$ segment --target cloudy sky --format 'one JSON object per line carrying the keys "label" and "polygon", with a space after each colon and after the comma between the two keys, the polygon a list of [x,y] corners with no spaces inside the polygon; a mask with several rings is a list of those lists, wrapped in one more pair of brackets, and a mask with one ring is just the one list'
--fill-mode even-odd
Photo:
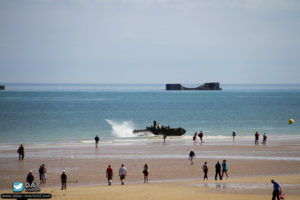
{"label": "cloudy sky", "polygon": [[222,83],[300,83],[300,1],[292,0],[136,0],[0,0],[0,83],[173,83],[193,83],[198,84],[209,81],[218,81]]}

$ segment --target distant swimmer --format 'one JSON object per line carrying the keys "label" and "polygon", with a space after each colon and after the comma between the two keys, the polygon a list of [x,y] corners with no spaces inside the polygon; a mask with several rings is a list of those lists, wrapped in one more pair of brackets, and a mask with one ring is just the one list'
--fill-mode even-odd
{"label": "distant swimmer", "polygon": [[98,147],[99,139],[98,135],[96,135],[95,139],[94,137],[95,141],[96,149]]}
{"label": "distant swimmer", "polygon": [[226,160],[223,160],[222,165],[222,179],[224,177],[224,173],[225,173],[227,178],[228,178],[228,168]]}
{"label": "distant swimmer", "polygon": [[127,175],[127,170],[125,166],[124,165],[123,163],[119,170],[119,174],[122,186],[123,185],[125,184],[125,179]]}
{"label": "distant swimmer", "polygon": [[196,131],[193,137],[194,144],[195,142],[196,144],[197,133]]}
{"label": "distant swimmer", "polygon": [[258,145],[259,138],[259,134],[256,130],[255,137],[255,145]]}
{"label": "distant swimmer", "polygon": [[143,171],[144,177],[144,183],[148,183],[149,169],[149,165],[146,163],[145,163]]}
{"label": "distant swimmer", "polygon": [[28,183],[31,185],[32,184],[34,180],[34,176],[31,170],[30,170],[27,176],[26,181]]}
{"label": "distant swimmer", "polygon": [[273,185],[273,187],[272,200],[276,200],[275,199],[279,200],[281,199],[280,196],[280,191],[282,194],[282,190],[279,184],[279,183],[272,179],[271,181]]}
{"label": "distant swimmer", "polygon": [[263,140],[262,144],[265,145],[267,140],[267,137],[265,132],[263,136]]}
{"label": "distant swimmer", "polygon": [[204,135],[202,131],[200,131],[200,133],[198,135],[200,139],[200,142],[203,143],[203,135]]}
{"label": "distant swimmer", "polygon": [[108,181],[108,185],[111,185],[113,176],[113,168],[112,170],[111,165],[108,165],[108,167],[106,171],[106,177]]}
{"label": "distant swimmer", "polygon": [[21,144],[17,151],[17,152],[19,155],[19,160],[23,160],[24,158],[25,153],[24,146]]}
{"label": "distant swimmer", "polygon": [[233,140],[234,141],[236,134],[237,133],[233,130],[232,134]]}
{"label": "distant swimmer", "polygon": [[218,160],[215,166],[215,180],[217,180],[218,175],[219,177],[219,179],[222,180],[221,171],[221,166],[219,162]]}
{"label": "distant swimmer", "polygon": [[207,177],[208,169],[207,162],[205,162],[202,167],[203,173],[204,171],[204,175],[203,182],[206,178],[208,181],[208,175]]}
{"label": "distant swimmer", "polygon": [[65,170],[63,170],[61,176],[61,183],[62,185],[61,190],[65,189],[66,191],[67,178],[67,174],[66,176]]}

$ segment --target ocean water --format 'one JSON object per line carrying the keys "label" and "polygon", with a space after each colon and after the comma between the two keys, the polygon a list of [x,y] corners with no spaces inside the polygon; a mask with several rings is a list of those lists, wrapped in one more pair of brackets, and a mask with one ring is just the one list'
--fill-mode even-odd
{"label": "ocean water", "polygon": [[[138,85],[102,84],[98,85],[30,84],[6,84],[6,91],[0,91],[0,146],[10,145],[23,143],[28,144],[78,143],[92,143],[95,135],[99,135],[101,142],[106,142],[130,140],[150,140],[157,137],[149,135],[137,136],[131,132],[135,129],[143,129],[155,120],[162,125],[169,125],[173,127],[184,127],[187,131],[186,136],[203,130],[205,137],[229,138],[234,129],[239,137],[253,137],[255,131],[266,132],[268,136],[285,137],[300,136],[300,126],[298,121],[300,117],[300,85],[221,85],[223,91],[165,91],[165,85],[161,84],[149,85]],[[291,125],[287,124],[290,118],[294,119],[295,123]],[[185,85],[193,87],[197,85]]]}

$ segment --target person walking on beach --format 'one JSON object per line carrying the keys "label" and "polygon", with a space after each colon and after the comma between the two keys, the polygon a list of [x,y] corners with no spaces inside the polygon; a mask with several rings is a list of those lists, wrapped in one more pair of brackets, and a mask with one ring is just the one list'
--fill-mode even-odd
{"label": "person walking on beach", "polygon": [[282,190],[279,184],[279,183],[272,179],[271,181],[273,185],[273,187],[272,200],[276,200],[274,199],[277,198],[277,200],[280,200],[280,190],[282,193]]}
{"label": "person walking on beach", "polygon": [[232,134],[233,140],[233,142],[236,135],[236,132],[233,130]]}
{"label": "person walking on beach", "polygon": [[145,163],[143,171],[144,177],[144,183],[148,182],[146,183],[148,183],[149,168],[149,165],[146,163]]}
{"label": "person walking on beach", "polygon": [[205,179],[205,177],[208,181],[208,175],[207,177],[208,169],[207,163],[206,161],[202,167],[203,173],[204,171],[204,175],[203,182]]}
{"label": "person walking on beach", "polygon": [[44,164],[40,166],[39,170],[40,184],[46,183],[46,169]]}
{"label": "person walking on beach", "polygon": [[127,170],[125,166],[123,165],[125,164],[122,164],[119,170],[119,174],[121,182],[121,185],[124,185],[125,179],[125,178],[127,175]]}
{"label": "person walking on beach", "polygon": [[263,136],[263,140],[262,144],[265,145],[266,143],[267,137],[265,132]]}
{"label": "person walking on beach", "polygon": [[196,131],[193,137],[194,145],[196,143],[197,133]]}
{"label": "person walking on beach", "polygon": [[255,137],[255,145],[258,145],[259,138],[259,134],[256,130]]}
{"label": "person walking on beach", "polygon": [[19,146],[17,153],[18,151],[19,156],[19,160],[23,160],[24,159],[25,151],[23,146],[21,143],[20,148]]}
{"label": "person walking on beach", "polygon": [[61,176],[61,183],[62,185],[61,190],[65,189],[66,191],[67,178],[67,174],[66,176],[65,170],[63,170]]}
{"label": "person walking on beach", "polygon": [[106,171],[106,177],[108,181],[108,185],[111,185],[113,176],[113,168],[112,170],[111,165],[108,165],[108,167]]}
{"label": "person walking on beach", "polygon": [[195,154],[193,150],[194,149],[191,149],[189,155],[189,160],[191,161],[191,165],[193,165],[194,161],[193,163],[194,156],[195,158]]}
{"label": "person walking on beach", "polygon": [[201,130],[200,133],[198,135],[200,139],[200,142],[203,143],[203,139],[202,141],[203,136],[203,132]]}
{"label": "person walking on beach", "polygon": [[97,134],[95,138],[94,137],[95,141],[96,148],[98,148],[98,146],[99,138]]}
{"label": "person walking on beach", "polygon": [[219,179],[222,180],[221,171],[221,166],[218,160],[215,166],[215,170],[216,172],[215,176],[215,180],[217,180],[217,176],[219,175]]}
{"label": "person walking on beach", "polygon": [[26,182],[30,184],[30,186],[31,186],[34,180],[34,175],[32,174],[32,170],[30,170],[27,176],[26,181]]}
{"label": "person walking on beach", "polygon": [[223,160],[222,165],[222,179],[224,175],[225,172],[227,179],[228,177],[228,168],[226,160]]}

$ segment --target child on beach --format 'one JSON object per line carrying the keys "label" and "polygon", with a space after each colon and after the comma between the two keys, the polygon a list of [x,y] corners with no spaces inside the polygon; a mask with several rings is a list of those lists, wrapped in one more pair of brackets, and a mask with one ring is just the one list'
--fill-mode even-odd
{"label": "child on beach", "polygon": [[279,183],[272,179],[271,181],[273,185],[273,187],[272,200],[276,200],[275,199],[279,200],[281,199],[280,196],[280,191],[282,191],[281,187],[280,187]]}
{"label": "child on beach", "polygon": [[111,185],[113,176],[113,168],[112,170],[111,165],[108,165],[108,167],[106,171],[106,177],[108,181],[108,185]]}
{"label": "child on beach", "polygon": [[146,163],[145,163],[143,171],[144,177],[144,183],[148,182],[146,183],[148,183],[149,168],[149,165]]}
{"label": "child on beach", "polygon": [[208,175],[207,177],[208,169],[207,163],[206,161],[202,167],[204,174],[203,182],[205,179],[205,177],[208,181]]}
{"label": "child on beach", "polygon": [[124,182],[126,175],[127,177],[127,171],[125,166],[124,165],[123,163],[121,167],[119,170],[119,174],[121,182],[121,185],[124,185],[125,180]]}

